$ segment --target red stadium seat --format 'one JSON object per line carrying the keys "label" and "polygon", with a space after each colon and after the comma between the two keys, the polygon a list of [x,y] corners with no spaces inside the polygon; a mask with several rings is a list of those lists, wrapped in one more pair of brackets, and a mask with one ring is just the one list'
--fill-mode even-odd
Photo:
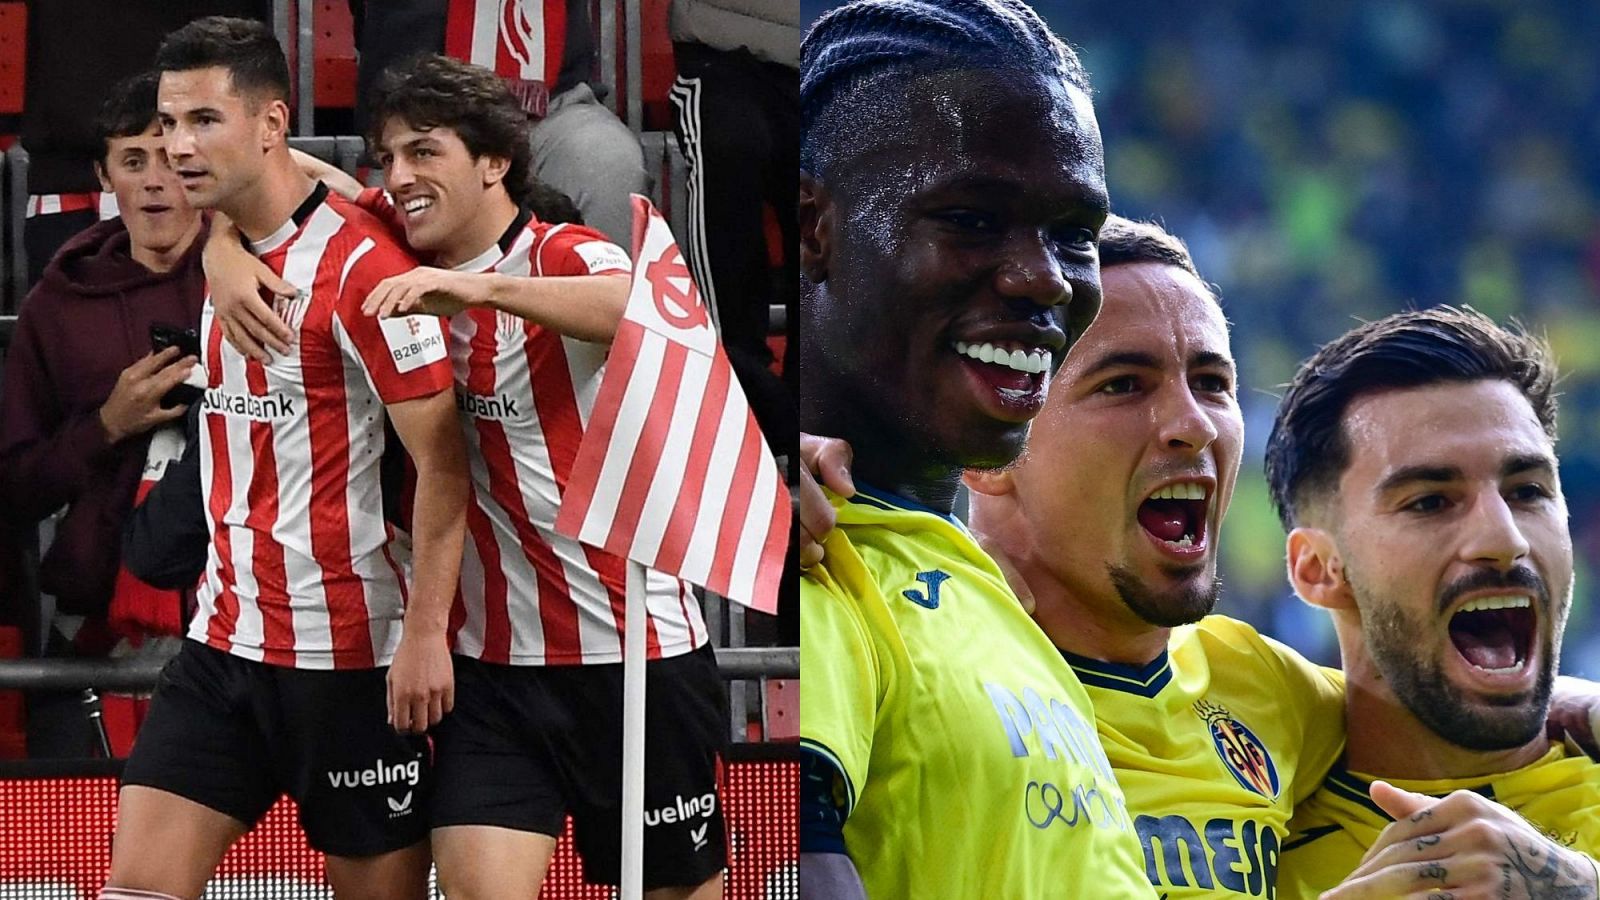
{"label": "red stadium seat", "polygon": [[22,2],[0,2],[0,115],[17,115],[22,111],[26,54],[26,8]]}

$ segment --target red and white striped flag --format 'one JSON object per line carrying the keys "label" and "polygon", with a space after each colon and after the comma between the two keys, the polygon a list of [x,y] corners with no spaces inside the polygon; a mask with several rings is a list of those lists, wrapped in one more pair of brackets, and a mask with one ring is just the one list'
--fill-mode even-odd
{"label": "red and white striped flag", "polygon": [[627,308],[612,345],[605,374],[555,525],[558,532],[687,580],[758,610],[775,613],[790,520],[790,495],[745,398],[666,222],[645,198],[634,195],[634,278]]}

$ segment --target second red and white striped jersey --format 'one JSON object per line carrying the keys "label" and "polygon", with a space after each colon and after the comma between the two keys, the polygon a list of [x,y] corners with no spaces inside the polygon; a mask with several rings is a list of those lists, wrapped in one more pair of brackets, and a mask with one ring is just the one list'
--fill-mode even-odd
{"label": "second red and white striped jersey", "polygon": [[202,316],[202,362],[207,378],[200,428],[202,482],[212,542],[188,637],[244,658],[300,669],[352,669],[388,665],[398,642],[407,586],[405,564],[391,545],[393,533],[383,518],[378,466],[384,447],[384,406],[439,393],[452,385],[442,320],[423,316],[381,320],[362,315],[359,306],[379,281],[416,265],[378,220],[319,186],[283,227],[253,248],[264,262],[301,291],[278,310],[295,333],[291,351],[264,365],[240,354],[224,340],[208,295]]}
{"label": "second red and white striped jersey", "polygon": [[[552,528],[602,379],[608,347],[567,337],[513,315],[476,309],[456,315],[449,322],[457,401],[468,440],[474,497],[468,511],[468,538],[462,566],[462,599],[453,612],[451,631],[456,652],[489,662],[519,665],[559,665],[622,662],[626,560],[559,534]],[[543,223],[524,211],[492,248],[457,269],[529,277],[613,274],[625,278],[632,270],[627,254],[597,231],[577,225]],[[688,582],[651,570],[647,579],[647,655],[652,659],[683,655],[709,640],[697,600]],[[362,196],[361,204],[395,221],[387,196],[374,188]]]}

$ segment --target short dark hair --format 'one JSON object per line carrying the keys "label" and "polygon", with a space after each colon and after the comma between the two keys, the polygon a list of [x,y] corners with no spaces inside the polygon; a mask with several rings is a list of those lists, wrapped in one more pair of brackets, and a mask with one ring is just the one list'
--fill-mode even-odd
{"label": "short dark hair", "polygon": [[1395,314],[1360,326],[1326,344],[1298,369],[1279,407],[1266,449],[1266,471],[1273,502],[1284,527],[1291,530],[1301,519],[1310,503],[1333,492],[1351,457],[1343,419],[1354,400],[1378,391],[1489,379],[1506,381],[1516,386],[1531,405],[1546,435],[1556,440],[1557,396],[1554,388],[1558,373],[1547,343],[1514,321],[1503,327],[1473,308],[1439,307]]}
{"label": "short dark hair", "polygon": [[532,164],[526,113],[501,78],[486,68],[436,54],[424,54],[409,59],[382,72],[371,98],[367,140],[370,148],[378,148],[386,122],[397,117],[419,131],[445,126],[456,133],[474,158],[489,155],[508,159],[510,164],[503,183],[514,202],[528,207],[535,198],[531,174]]}
{"label": "short dark hair", "polygon": [[113,85],[101,107],[95,121],[96,138],[99,145],[98,162],[103,166],[107,163],[112,139],[142,134],[157,118],[157,104],[159,73],[150,71],[126,78]]}
{"label": "short dark hair", "polygon": [[285,54],[269,26],[259,20],[214,16],[209,16],[192,21],[167,36],[157,50],[155,67],[159,72],[184,71],[216,67],[228,70],[235,92],[287,102],[290,96],[290,79]]}
{"label": "short dark hair", "polygon": [[1102,269],[1115,265],[1148,262],[1175,266],[1200,279],[1200,274],[1184,241],[1155,223],[1132,220],[1114,214],[1107,217],[1098,237],[1099,256]]}
{"label": "short dark hair", "polygon": [[857,119],[874,114],[872,104],[865,103],[863,92],[883,93],[890,77],[899,82],[910,76],[961,68],[999,69],[1033,73],[1060,80],[1090,93],[1089,78],[1074,51],[1053,34],[1034,11],[1020,0],[854,0],[823,15],[806,35],[801,48],[801,169],[823,177],[835,154],[834,135],[849,142],[865,125]]}

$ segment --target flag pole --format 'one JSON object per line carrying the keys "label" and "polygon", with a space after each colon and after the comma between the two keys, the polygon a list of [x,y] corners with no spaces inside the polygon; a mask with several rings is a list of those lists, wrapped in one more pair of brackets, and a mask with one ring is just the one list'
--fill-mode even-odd
{"label": "flag pole", "polygon": [[644,811],[645,689],[646,685],[645,618],[646,569],[642,564],[629,560],[627,566],[624,650],[624,693],[622,776],[622,835],[621,900],[642,900],[643,841]]}

